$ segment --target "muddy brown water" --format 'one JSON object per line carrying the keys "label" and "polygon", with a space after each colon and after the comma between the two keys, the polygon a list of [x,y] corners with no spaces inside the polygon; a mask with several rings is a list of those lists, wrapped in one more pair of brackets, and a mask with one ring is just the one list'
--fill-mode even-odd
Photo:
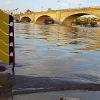
{"label": "muddy brown water", "polygon": [[[98,90],[100,89],[99,82],[100,84],[100,31],[100,27],[93,27],[95,28],[87,27],[89,28],[83,27],[78,27],[80,26],[74,27],[67,27],[59,25],[37,25],[30,23],[31,24],[20,23],[16,23],[15,26],[15,35],[16,55],[16,86],[14,87],[14,91],[19,90],[17,91],[21,91],[23,93],[24,89],[26,91],[34,92],[41,91],[55,90],[78,89],[83,89],[81,88],[87,89],[94,90]],[[95,88],[95,84],[99,84],[96,86]]]}
{"label": "muddy brown water", "polygon": [[16,54],[16,75],[26,76],[33,77],[49,77],[54,79],[65,80],[73,81],[86,82],[100,83],[100,35],[100,29],[99,27],[95,28],[73,27],[66,27],[58,25],[51,25],[47,26],[43,25],[35,25],[31,23],[32,24],[15,24],[15,34]]}
{"label": "muddy brown water", "polygon": [[19,94],[39,92],[53,91],[70,90],[78,89],[89,90],[100,90],[100,38],[100,28],[98,27],[94,28],[78,27],[67,27],[59,25],[36,25],[31,23],[27,24],[23,23],[15,23],[15,42],[16,58],[15,79],[13,91],[14,94]]}

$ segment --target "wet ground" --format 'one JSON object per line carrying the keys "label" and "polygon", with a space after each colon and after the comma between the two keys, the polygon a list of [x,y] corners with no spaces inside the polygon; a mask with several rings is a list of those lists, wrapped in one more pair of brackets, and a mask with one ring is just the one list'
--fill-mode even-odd
{"label": "wet ground", "polygon": [[7,99],[11,100],[10,97],[12,97],[12,90],[13,82],[13,78],[11,74],[9,73],[1,73],[0,71],[0,100],[9,100]]}
{"label": "wet ground", "polygon": [[60,100],[60,98],[64,98],[64,100],[100,100],[100,91],[98,92],[97,90],[96,92],[90,91],[59,91],[57,92],[49,92],[45,93],[41,92],[42,93],[36,93],[25,95],[16,95],[13,100]]}
{"label": "wet ground", "polygon": [[15,24],[15,32],[16,62],[16,71],[15,69],[16,75],[16,82],[15,86],[13,90],[14,94],[23,93],[27,93],[43,91],[64,90],[76,89],[95,90],[100,90],[100,84],[99,86],[100,80],[100,33],[100,29],[99,27],[95,28],[73,27],[66,27],[58,25],[53,25],[47,26],[49,25],[43,26],[45,25],[24,24]]}

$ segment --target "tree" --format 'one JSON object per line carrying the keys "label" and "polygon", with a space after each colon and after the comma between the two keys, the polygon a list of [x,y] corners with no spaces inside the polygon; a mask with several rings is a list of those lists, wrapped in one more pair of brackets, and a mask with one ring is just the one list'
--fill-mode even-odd
{"label": "tree", "polygon": [[28,9],[27,8],[26,13],[31,13],[32,11]]}
{"label": "tree", "polygon": [[51,11],[53,9],[49,8],[48,7],[48,11]]}
{"label": "tree", "polygon": [[97,26],[97,18],[91,17],[80,17],[78,18],[73,22],[77,25],[81,25],[86,26],[84,27],[91,25],[89,26],[93,27]]}

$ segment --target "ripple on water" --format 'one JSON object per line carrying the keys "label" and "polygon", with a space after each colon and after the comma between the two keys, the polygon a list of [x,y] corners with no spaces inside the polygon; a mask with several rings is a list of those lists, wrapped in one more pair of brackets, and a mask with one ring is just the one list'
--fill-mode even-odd
{"label": "ripple on water", "polygon": [[[99,65],[100,67],[100,54],[100,41],[99,37],[100,37],[99,31],[100,33],[100,28],[95,28],[93,29],[89,28],[73,27],[69,28],[62,26],[54,25],[46,26],[42,26],[31,24],[15,24],[15,29],[16,27],[15,33],[16,41],[15,39],[16,45],[16,74],[18,75],[22,75],[27,76],[31,74],[34,78],[34,74],[35,75],[43,77],[62,77],[60,78],[64,80],[66,79],[67,80],[79,82],[84,82],[99,83],[100,81],[100,72],[99,74],[100,69]],[[64,77],[66,78],[61,78]]]}

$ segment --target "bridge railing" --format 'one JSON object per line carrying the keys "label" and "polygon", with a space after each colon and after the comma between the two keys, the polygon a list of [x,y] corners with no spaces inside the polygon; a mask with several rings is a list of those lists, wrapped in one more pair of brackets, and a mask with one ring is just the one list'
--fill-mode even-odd
{"label": "bridge railing", "polygon": [[14,44],[14,20],[12,16],[7,14],[0,10],[0,61],[4,62],[6,64],[10,64],[8,65],[12,64],[13,65],[12,69],[14,70],[15,63],[15,59]]}

